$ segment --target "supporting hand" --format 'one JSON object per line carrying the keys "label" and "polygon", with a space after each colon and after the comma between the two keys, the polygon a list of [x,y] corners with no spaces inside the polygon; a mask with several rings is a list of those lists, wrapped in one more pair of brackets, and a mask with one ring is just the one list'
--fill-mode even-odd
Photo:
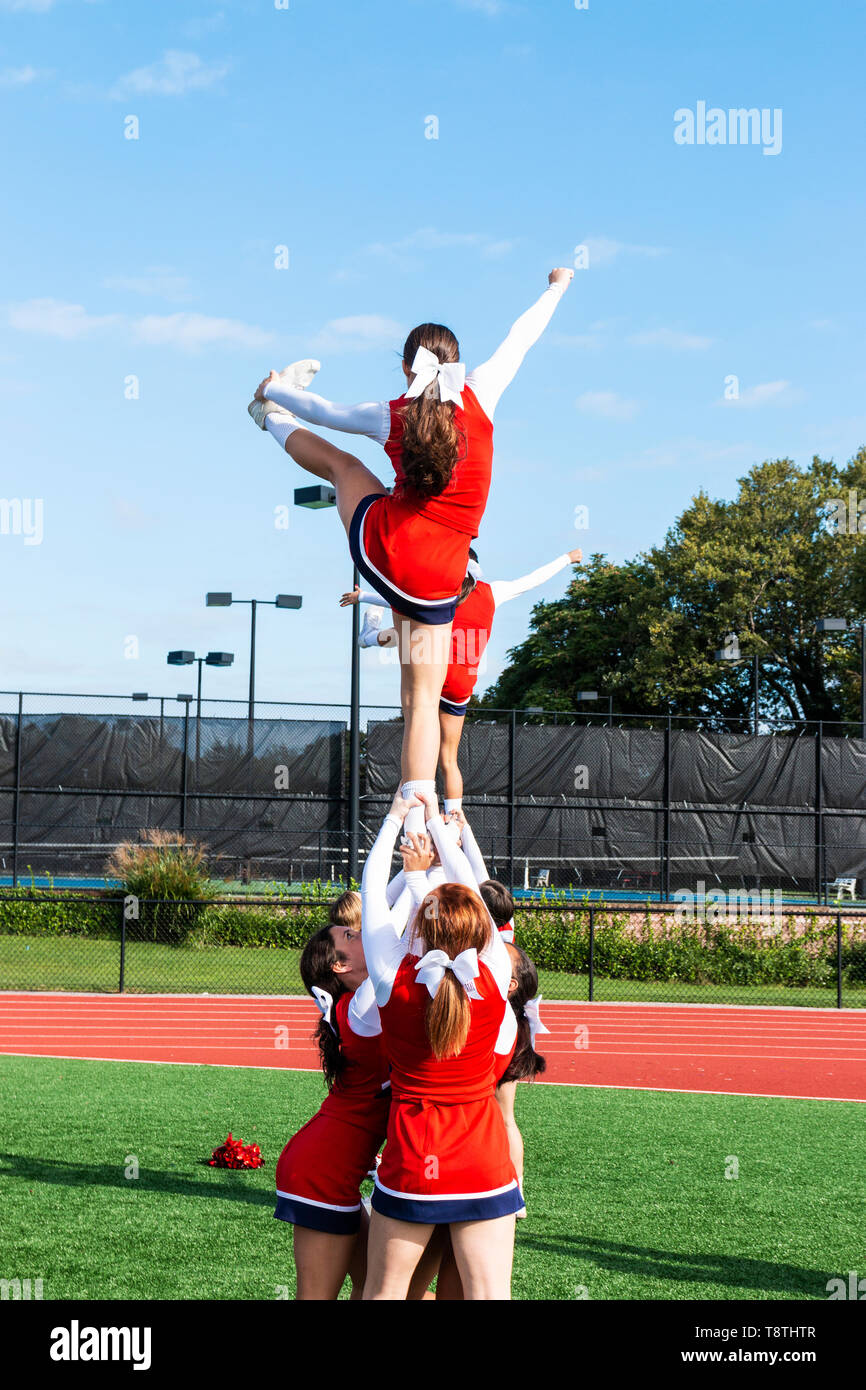
{"label": "supporting hand", "polygon": [[344,593],[340,599],[340,606],[343,607],[358,604],[360,601],[360,586],[356,585],[352,591]]}

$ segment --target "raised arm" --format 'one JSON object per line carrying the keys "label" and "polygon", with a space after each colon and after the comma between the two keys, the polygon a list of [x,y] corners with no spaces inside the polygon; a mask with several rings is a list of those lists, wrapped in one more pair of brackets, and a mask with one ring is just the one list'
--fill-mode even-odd
{"label": "raised arm", "polygon": [[472,889],[478,896],[490,924],[490,935],[487,944],[479,954],[479,958],[487,964],[493,975],[503,999],[507,1000],[511,974],[511,963],[505,943],[480,895],[478,882],[466,856],[448,832],[448,828],[438,812],[427,821],[427,827],[438,849],[447,882],[460,883]]}
{"label": "raised arm", "polygon": [[389,402],[371,402],[348,406],[336,404],[313,392],[284,383],[276,375],[263,388],[264,397],[287,410],[307,423],[343,432],[366,436],[383,445],[387,442],[391,427]]}
{"label": "raised arm", "polygon": [[540,337],[549,323],[556,308],[575,273],[571,270],[560,268],[550,272],[550,284],[534,305],[517,319],[503,342],[490,359],[470,372],[466,379],[467,385],[471,388],[488,418],[492,420],[499,399],[516,374],[528,351]]}
{"label": "raised arm", "polygon": [[384,820],[378,836],[367,858],[362,878],[362,939],[368,973],[373,982],[377,1004],[382,1005],[388,1001],[397,971],[407,950],[407,944],[400,933],[402,929],[387,901],[388,876],[397,835],[401,829],[409,803],[396,796],[391,810]]}
{"label": "raised arm", "polygon": [[492,591],[495,607],[517,597],[531,589],[540,586],[570,564],[578,563],[582,557],[582,550],[576,549],[563,554],[547,564],[520,578],[510,581],[492,581],[490,586]]}
{"label": "raised arm", "polygon": [[464,821],[462,827],[462,847],[477,882],[479,886],[488,880],[490,876],[476,839],[468,821]]}

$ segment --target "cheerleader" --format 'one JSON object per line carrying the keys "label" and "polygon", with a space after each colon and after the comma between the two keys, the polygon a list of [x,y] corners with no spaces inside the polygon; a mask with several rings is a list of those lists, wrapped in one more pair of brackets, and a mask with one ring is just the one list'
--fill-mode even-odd
{"label": "cheerleader", "polygon": [[[538,977],[535,965],[523,949],[513,944],[508,944],[507,949],[511,963],[511,978],[509,986],[509,1002],[517,1023],[515,1044],[507,1063],[497,1078],[496,1098],[502,1113],[508,1137],[510,1154],[523,1191],[524,1143],[514,1112],[516,1087],[519,1081],[532,1081],[546,1070],[546,1059],[535,1051],[536,1035],[550,1032],[541,1022],[539,1010],[541,997],[538,993]],[[526,1214],[525,1207],[516,1214],[523,1218]]]}
{"label": "cheerleader", "polygon": [[[334,405],[306,389],[319,366],[312,358],[270,376],[259,385],[249,411],[257,425],[268,430],[298,464],[335,487],[337,506],[357,568],[403,620],[397,623],[404,725],[402,771],[404,797],[412,798],[416,789],[432,793],[439,749],[438,704],[448,665],[450,629],[472,539],[478,533],[491,482],[494,408],[531,347],[545,329],[574,272],[560,267],[550,273],[548,287],[533,306],[519,318],[493,357],[467,375],[460,358],[455,334],[440,324],[423,324],[411,331],[404,345],[402,365],[408,388],[398,399],[349,407]],[[384,446],[394,468],[396,481],[392,493],[359,460],[299,426],[298,418],[314,425],[367,436]],[[416,804],[407,823],[408,832],[423,829],[423,811]]]}
{"label": "cheerleader", "polygon": [[365,1239],[366,1215],[361,1206],[360,1185],[373,1167],[386,1133],[389,1103],[388,1063],[384,1050],[372,982],[368,978],[360,926],[360,894],[347,891],[334,903],[329,925],[311,936],[301,956],[300,969],[305,987],[314,998],[322,1015],[317,1028],[317,1041],[328,1094],[316,1115],[294,1135],[282,1152],[276,1170],[277,1201],[274,1216],[293,1225],[298,1300],[336,1300],[347,1274],[351,1276],[354,1300],[360,1297],[365,1275]]}
{"label": "cheerleader", "polygon": [[[395,842],[409,809],[409,801],[398,792],[365,864],[362,888],[362,932],[367,966],[373,985],[391,1071],[392,1097],[386,1146],[374,1187],[364,1299],[405,1299],[415,1267],[436,1225],[448,1225],[462,1286],[467,1300],[509,1298],[515,1214],[523,1205],[500,1109],[494,1100],[494,1054],[506,1013],[511,967],[506,948],[479,897],[468,861],[445,832],[434,796],[426,796],[429,829],[449,881],[426,893],[405,939],[385,899],[388,869]],[[427,882],[406,853],[406,880],[415,895]],[[410,949],[411,940],[423,936],[425,951],[419,960]]]}

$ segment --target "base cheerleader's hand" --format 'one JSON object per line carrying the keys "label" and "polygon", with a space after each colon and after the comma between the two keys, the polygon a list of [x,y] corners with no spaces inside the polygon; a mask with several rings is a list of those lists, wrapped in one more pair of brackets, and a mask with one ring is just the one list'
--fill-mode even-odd
{"label": "base cheerleader's hand", "polygon": [[434,862],[434,852],[429,837],[424,835],[409,834],[406,842],[399,847],[403,858],[403,866],[406,873],[419,870],[426,873]]}
{"label": "base cheerleader's hand", "polygon": [[435,792],[418,791],[416,799],[425,805],[425,822],[430,820],[434,816],[439,814],[438,798]]}
{"label": "base cheerleader's hand", "polygon": [[352,591],[344,593],[340,599],[340,606],[343,607],[358,604],[360,600],[360,586],[356,585]]}
{"label": "base cheerleader's hand", "polygon": [[576,548],[568,552],[568,555],[571,562],[575,564],[581,562],[583,557],[581,548]]}
{"label": "base cheerleader's hand", "polygon": [[574,278],[574,269],[560,267],[552,270],[549,274],[549,285],[559,284],[566,290]]}
{"label": "base cheerleader's hand", "polygon": [[265,400],[264,390],[267,386],[278,374],[273,368],[269,372],[268,377],[263,380],[256,389],[253,399],[260,400]]}
{"label": "base cheerleader's hand", "polygon": [[419,796],[413,796],[407,799],[401,796],[399,789],[393,799],[389,814],[399,820],[401,824],[405,819],[408,812],[411,807],[421,804]]}

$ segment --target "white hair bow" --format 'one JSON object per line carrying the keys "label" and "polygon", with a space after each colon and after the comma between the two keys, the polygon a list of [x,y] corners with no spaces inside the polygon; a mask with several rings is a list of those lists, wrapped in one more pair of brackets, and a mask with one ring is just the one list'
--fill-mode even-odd
{"label": "white hair bow", "polygon": [[535,1048],[535,1038],[538,1033],[549,1034],[550,1030],[540,1021],[540,1005],[543,997],[540,993],[535,999],[528,1001],[524,1006],[524,1014],[529,1023],[531,1046]]}
{"label": "white hair bow", "polygon": [[441,363],[434,353],[423,347],[419,347],[415,355],[411,368],[414,378],[405,393],[408,398],[419,397],[434,381],[438,381],[439,397],[442,402],[453,401],[457,406],[463,407],[462,393],[465,383],[465,365],[461,363]]}
{"label": "white hair bow", "polygon": [[458,980],[462,984],[470,998],[481,999],[473,982],[479,973],[477,949],[471,948],[457,955],[452,961],[444,950],[430,950],[414,965],[418,982],[426,986],[431,997],[435,997],[447,969],[451,969]]}
{"label": "white hair bow", "polygon": [[332,1020],[333,1004],[333,996],[327,991],[319,988],[315,986],[311,986],[311,992],[320,1011],[323,1019],[332,1032],[337,1033]]}
{"label": "white hair bow", "polygon": [[467,574],[472,577],[478,582],[483,578],[483,572],[481,568],[480,563],[470,558],[467,563]]}

